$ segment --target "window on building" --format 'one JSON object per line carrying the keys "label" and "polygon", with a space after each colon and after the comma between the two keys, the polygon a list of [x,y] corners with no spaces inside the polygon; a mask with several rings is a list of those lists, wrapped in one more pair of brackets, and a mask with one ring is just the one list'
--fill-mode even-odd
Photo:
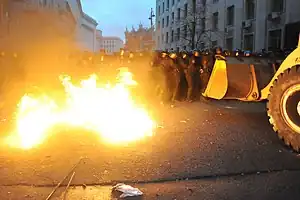
{"label": "window on building", "polygon": [[162,14],[165,10],[165,3],[163,1],[162,8]]}
{"label": "window on building", "polygon": [[179,52],[180,50],[179,46],[178,48],[177,46],[176,51]]}
{"label": "window on building", "polygon": [[217,30],[218,28],[218,21],[219,21],[218,17],[219,13],[218,12],[214,12],[216,13],[213,13],[212,22],[212,28],[213,30]]}
{"label": "window on building", "polygon": [[180,14],[181,10],[179,7],[177,10],[177,20],[180,20],[181,16],[181,12]]}
{"label": "window on building", "polygon": [[158,6],[158,16],[160,16],[161,10],[160,6]]}
{"label": "window on building", "polygon": [[250,19],[254,19],[255,17],[255,4],[254,0],[246,0],[245,5],[246,18],[247,20]]}
{"label": "window on building", "polygon": [[282,32],[280,28],[279,30],[277,30],[269,31],[268,49],[269,51],[276,50],[280,49],[281,47],[281,38]]}
{"label": "window on building", "polygon": [[169,34],[170,33],[166,32],[166,38],[165,43],[168,43],[169,41]]}
{"label": "window on building", "polygon": [[192,9],[193,13],[196,13],[196,0],[192,0]]}
{"label": "window on building", "polygon": [[186,50],[188,48],[185,46],[183,46],[183,49]]}
{"label": "window on building", "polygon": [[47,4],[47,0],[40,0],[39,2],[40,6],[46,6]]}
{"label": "window on building", "polygon": [[157,25],[157,29],[160,29],[161,23],[160,25],[160,21],[158,21]]}
{"label": "window on building", "polygon": [[172,30],[171,33],[171,42],[174,42],[174,30]]}
{"label": "window on building", "polygon": [[245,35],[244,38],[244,50],[248,50],[253,51],[254,41],[254,35],[252,34],[248,35]]}
{"label": "window on building", "polygon": [[177,28],[177,29],[176,33],[177,31],[176,35],[176,39],[179,40],[180,40],[180,28]]}
{"label": "window on building", "polygon": [[162,28],[164,28],[164,17],[162,20]]}
{"label": "window on building", "polygon": [[176,4],[175,3],[175,0],[172,0],[172,5]]}
{"label": "window on building", "polygon": [[167,0],[167,8],[166,8],[168,12],[170,6],[169,2],[170,4],[170,2],[171,1]]}
{"label": "window on building", "polygon": [[157,39],[158,45],[160,42],[160,36],[158,36]]}
{"label": "window on building", "polygon": [[184,17],[187,17],[188,13],[188,6],[187,2],[184,6]]}
{"label": "window on building", "polygon": [[218,43],[218,41],[216,40],[214,41],[212,41],[212,47],[214,47],[212,48],[217,47]]}
{"label": "window on building", "polygon": [[234,24],[234,9],[235,9],[234,5],[227,8],[227,25],[229,26],[233,26]]}
{"label": "window on building", "polygon": [[213,0],[213,3],[218,3],[220,1],[218,0]]}
{"label": "window on building", "polygon": [[161,39],[162,44],[163,43],[165,38],[164,39],[164,34],[162,34]]}
{"label": "window on building", "polygon": [[184,32],[184,36],[183,34],[184,38],[187,38],[187,25],[184,25],[184,31],[183,29]]}
{"label": "window on building", "polygon": [[170,26],[169,25],[169,16],[167,16],[166,21],[166,27]]}
{"label": "window on building", "polygon": [[271,0],[271,11],[274,12],[283,12],[284,8],[284,0]]}
{"label": "window on building", "polygon": [[200,20],[202,21],[200,22],[201,24],[201,28],[202,30],[206,30],[206,25],[205,18]]}
{"label": "window on building", "polygon": [[175,14],[174,13],[173,11],[171,17],[172,15],[172,23],[174,20]]}
{"label": "window on building", "polygon": [[230,51],[234,50],[233,49],[233,38],[227,38],[226,41],[226,49]]}

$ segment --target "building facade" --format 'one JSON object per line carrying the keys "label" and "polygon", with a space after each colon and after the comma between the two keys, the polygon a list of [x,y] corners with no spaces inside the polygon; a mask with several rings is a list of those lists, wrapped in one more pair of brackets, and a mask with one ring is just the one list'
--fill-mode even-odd
{"label": "building facade", "polygon": [[[181,25],[183,19],[187,16],[187,12],[183,12],[184,10],[188,11],[188,6],[191,5],[192,0],[156,0],[156,32],[155,37],[156,45],[156,49],[163,50],[178,49],[176,50],[183,49],[187,49],[184,38],[179,37],[183,31]],[[174,30],[177,34],[174,39]]]}
{"label": "building facade", "polygon": [[70,9],[70,6],[67,1],[44,1],[30,0],[28,1],[7,1],[1,4],[1,8],[0,27],[1,25],[0,41],[3,46],[11,46],[19,47],[24,46],[32,40],[32,43],[40,41],[43,38],[48,38],[52,35],[60,39],[66,39],[72,37],[76,26],[76,22],[72,13]]}
{"label": "building facade", "polygon": [[95,51],[96,31],[97,22],[95,20],[83,13],[80,0],[26,0],[14,1],[6,0],[0,2],[0,38],[1,46],[4,46],[16,48],[30,45],[30,43],[45,41],[50,43],[51,40],[63,40],[79,49],[91,51]]}
{"label": "building facade", "polygon": [[111,37],[106,36],[102,36],[98,39],[100,39],[100,46],[99,50],[102,51],[103,51],[108,54],[112,54],[118,52],[120,52],[120,49],[124,48],[124,43],[122,39],[118,37],[109,36]]}
{"label": "building facade", "polygon": [[[300,1],[290,0],[156,0],[156,49],[191,49],[191,45],[198,49],[220,46],[230,50],[238,48],[241,49],[257,51],[263,49],[271,50],[281,48],[294,48],[297,43],[298,34],[300,31],[300,13],[298,9],[300,6]],[[193,36],[193,43],[192,39],[182,37],[182,35]],[[196,13],[198,17],[190,16]]]}
{"label": "building facade", "polygon": [[96,41],[97,30],[96,28],[98,24],[94,19],[87,15],[88,14],[83,13],[82,18],[81,16],[81,21],[78,32],[78,42],[80,49],[87,51],[94,52],[97,50],[97,39]]}
{"label": "building facade", "polygon": [[149,28],[146,28],[144,27],[140,24],[138,29],[136,30],[133,26],[131,31],[127,31],[129,30],[126,28],[125,35],[125,50],[128,51],[136,52],[143,51],[150,51],[155,49],[155,39],[154,41],[155,36],[155,32],[153,27]]}
{"label": "building facade", "polygon": [[103,36],[102,34],[102,30],[99,30],[99,28],[96,32],[96,51],[99,51],[97,52],[101,51],[101,48],[102,40],[101,40]]}
{"label": "building facade", "polygon": [[74,37],[74,40],[80,50],[90,51],[93,52],[97,51],[97,45],[98,47],[97,40],[97,30],[96,28],[98,24],[93,18],[89,16],[85,13],[83,11],[81,3],[81,0],[66,0],[69,4],[74,17],[76,20],[76,29]]}

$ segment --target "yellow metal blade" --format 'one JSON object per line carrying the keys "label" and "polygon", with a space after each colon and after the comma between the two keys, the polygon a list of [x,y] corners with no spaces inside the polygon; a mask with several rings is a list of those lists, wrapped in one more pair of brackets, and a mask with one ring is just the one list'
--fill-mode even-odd
{"label": "yellow metal blade", "polygon": [[228,86],[228,81],[227,77],[226,64],[225,60],[216,60],[215,64],[205,91],[203,94],[203,96],[216,99],[222,99],[226,94]]}

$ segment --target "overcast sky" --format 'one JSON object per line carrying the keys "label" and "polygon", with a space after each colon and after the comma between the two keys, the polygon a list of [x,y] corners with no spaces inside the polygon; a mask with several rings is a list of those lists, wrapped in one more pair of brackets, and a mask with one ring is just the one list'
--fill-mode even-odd
{"label": "overcast sky", "polygon": [[124,32],[127,25],[130,31],[133,25],[137,28],[140,22],[145,26],[151,25],[149,19],[151,6],[155,11],[155,0],[81,0],[84,12],[93,18],[99,23],[98,28],[102,30],[104,36],[117,36],[124,40]]}

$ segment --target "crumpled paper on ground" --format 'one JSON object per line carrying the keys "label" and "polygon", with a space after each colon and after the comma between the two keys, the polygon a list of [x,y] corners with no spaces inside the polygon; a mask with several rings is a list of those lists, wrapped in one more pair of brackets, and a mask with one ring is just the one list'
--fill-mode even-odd
{"label": "crumpled paper on ground", "polygon": [[112,190],[114,191],[118,191],[123,193],[120,196],[120,198],[132,197],[144,195],[143,194],[138,188],[135,188],[129,185],[127,185],[123,183],[118,183],[117,185],[113,186]]}

